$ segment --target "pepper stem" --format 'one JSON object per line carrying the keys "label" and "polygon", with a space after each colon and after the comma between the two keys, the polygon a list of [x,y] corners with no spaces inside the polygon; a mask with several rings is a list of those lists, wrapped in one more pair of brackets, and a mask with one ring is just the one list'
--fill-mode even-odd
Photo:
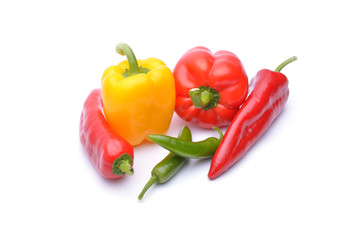
{"label": "pepper stem", "polygon": [[126,153],[124,153],[114,161],[112,167],[112,171],[114,175],[123,175],[127,174],[131,177],[134,173],[134,169],[132,167],[133,161],[130,155]]}
{"label": "pepper stem", "polygon": [[200,109],[207,110],[212,108],[216,106],[220,98],[220,96],[217,91],[209,87],[204,86],[200,86],[192,89],[189,91],[189,95],[195,107]]}
{"label": "pepper stem", "polygon": [[223,137],[223,133],[222,132],[218,127],[214,126],[213,129],[218,132],[219,136],[220,136],[219,139],[221,141]]}
{"label": "pepper stem", "polygon": [[124,161],[119,165],[119,169],[120,171],[125,173],[131,176],[132,175],[134,174],[134,171],[131,165],[128,161]]}
{"label": "pepper stem", "polygon": [[205,90],[201,93],[200,97],[200,101],[201,105],[206,106],[214,99],[214,97],[212,93],[206,90]]}
{"label": "pepper stem", "polygon": [[278,66],[275,70],[275,72],[279,72],[287,65],[292,62],[297,60],[297,58],[298,57],[294,56],[290,58],[285,61]]}
{"label": "pepper stem", "polygon": [[140,71],[137,60],[134,53],[131,48],[127,44],[123,43],[119,43],[116,47],[116,51],[121,55],[126,55],[128,61],[129,67],[129,69],[127,75],[128,77],[140,73]]}
{"label": "pepper stem", "polygon": [[157,175],[152,175],[152,176],[148,182],[147,182],[142,191],[139,195],[138,198],[140,200],[142,200],[143,197],[146,192],[154,183],[158,182],[158,180],[156,176]]}

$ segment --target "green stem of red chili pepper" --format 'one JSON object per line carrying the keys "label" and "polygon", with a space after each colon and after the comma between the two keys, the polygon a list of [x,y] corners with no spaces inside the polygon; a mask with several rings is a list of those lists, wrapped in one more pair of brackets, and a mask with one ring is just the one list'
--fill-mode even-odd
{"label": "green stem of red chili pepper", "polygon": [[112,169],[112,173],[115,175],[122,175],[127,174],[131,177],[134,173],[134,169],[132,167],[133,161],[130,155],[126,153],[124,153],[113,162]]}
{"label": "green stem of red chili pepper", "polygon": [[202,141],[197,142],[185,141],[181,139],[163,135],[149,135],[148,138],[157,144],[175,154],[182,157],[191,158],[196,158],[200,159],[205,158],[209,158],[213,156],[223,137],[221,130],[217,127],[213,127],[219,134],[220,138],[210,137]]}
{"label": "green stem of red chili pepper", "polygon": [[297,58],[298,57],[294,56],[288,59],[282,63],[273,71],[278,72],[279,72],[287,65],[292,62],[297,60]]}
{"label": "green stem of red chili pepper", "polygon": [[[140,200],[142,199],[146,191],[155,183],[164,183],[166,182],[174,176],[185,164],[188,158],[184,158],[176,155],[172,153],[169,153],[165,158],[154,167],[151,173],[151,177],[144,187],[138,198]],[[191,143],[192,137],[191,132],[189,128],[185,126],[180,130],[178,138],[183,140],[186,141],[190,141]]]}

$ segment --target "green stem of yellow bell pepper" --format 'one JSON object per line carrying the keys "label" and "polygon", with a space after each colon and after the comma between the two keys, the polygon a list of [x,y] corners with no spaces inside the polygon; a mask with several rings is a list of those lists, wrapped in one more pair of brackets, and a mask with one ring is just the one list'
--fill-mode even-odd
{"label": "green stem of yellow bell pepper", "polygon": [[129,67],[122,75],[126,78],[140,73],[148,73],[150,70],[146,68],[144,68],[138,65],[138,62],[133,51],[132,50],[127,44],[123,43],[119,43],[116,47],[116,51],[120,54],[122,55],[126,55],[128,61]]}
{"label": "green stem of yellow bell pepper", "polygon": [[127,44],[123,43],[119,43],[116,47],[116,51],[121,55],[126,55],[129,65],[128,74],[127,72],[127,77],[135,75],[141,72],[140,71],[137,61],[137,60],[134,53],[131,48]]}

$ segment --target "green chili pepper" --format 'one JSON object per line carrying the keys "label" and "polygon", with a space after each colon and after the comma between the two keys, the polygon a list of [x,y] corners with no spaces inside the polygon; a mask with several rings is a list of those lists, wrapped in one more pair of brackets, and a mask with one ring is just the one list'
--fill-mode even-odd
{"label": "green chili pepper", "polygon": [[[165,158],[154,167],[151,173],[151,177],[144,187],[138,198],[140,200],[142,199],[146,191],[155,183],[164,183],[166,182],[174,176],[185,164],[187,160],[187,158],[181,157],[174,154],[170,152]],[[184,141],[190,141],[191,143],[192,137],[191,132],[189,128],[185,125],[180,131],[178,137],[180,139]]]}
{"label": "green chili pepper", "polygon": [[212,127],[219,133],[220,137],[219,139],[214,137],[210,137],[202,141],[196,142],[187,141],[181,139],[163,135],[148,135],[148,138],[157,144],[168,150],[178,156],[189,158],[197,158],[199,159],[204,158],[208,158],[212,157],[215,153],[223,137],[222,133],[218,127]]}

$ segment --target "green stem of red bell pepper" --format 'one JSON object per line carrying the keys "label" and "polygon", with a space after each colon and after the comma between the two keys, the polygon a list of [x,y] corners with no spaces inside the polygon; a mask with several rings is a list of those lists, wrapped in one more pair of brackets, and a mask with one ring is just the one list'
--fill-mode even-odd
{"label": "green stem of red bell pepper", "polygon": [[220,96],[217,91],[209,87],[205,86],[201,86],[192,89],[189,91],[189,95],[195,107],[200,109],[207,110],[217,106],[218,101],[219,103]]}

